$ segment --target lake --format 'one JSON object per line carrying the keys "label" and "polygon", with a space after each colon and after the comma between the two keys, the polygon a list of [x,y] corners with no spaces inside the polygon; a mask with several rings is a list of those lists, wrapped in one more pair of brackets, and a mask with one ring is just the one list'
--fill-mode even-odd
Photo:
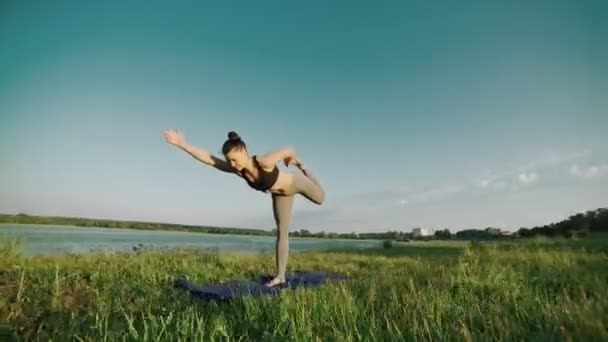
{"label": "lake", "polygon": [[[232,251],[258,253],[273,252],[275,247],[275,237],[239,235],[211,234],[168,231],[141,230],[51,225],[13,224],[0,224],[0,237],[17,237],[22,239],[21,250],[23,255],[48,254],[57,254],[77,252],[102,251],[132,251],[134,246],[141,244],[155,248],[190,248],[217,249],[223,251]],[[315,238],[299,238],[289,237],[290,251],[323,250],[338,248],[366,248],[379,246],[382,241],[372,240],[327,239]]]}

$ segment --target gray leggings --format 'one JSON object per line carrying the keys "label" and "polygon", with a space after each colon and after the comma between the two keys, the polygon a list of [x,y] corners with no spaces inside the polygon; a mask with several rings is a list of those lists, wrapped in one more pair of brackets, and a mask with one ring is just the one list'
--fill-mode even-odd
{"label": "gray leggings", "polygon": [[288,240],[288,228],[291,218],[294,199],[296,194],[300,194],[316,204],[322,204],[325,199],[325,194],[320,184],[308,170],[303,173],[294,174],[294,181],[292,185],[284,195],[272,194],[273,206],[273,210],[275,221],[277,228],[276,253],[276,260],[277,276],[284,282],[289,249]]}

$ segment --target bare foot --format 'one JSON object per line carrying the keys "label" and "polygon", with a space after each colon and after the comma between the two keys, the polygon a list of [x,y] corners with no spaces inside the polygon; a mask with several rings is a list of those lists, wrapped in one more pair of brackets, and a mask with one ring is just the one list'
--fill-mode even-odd
{"label": "bare foot", "polygon": [[284,282],[278,277],[276,277],[274,278],[265,284],[265,286],[270,287],[271,287],[283,284]]}

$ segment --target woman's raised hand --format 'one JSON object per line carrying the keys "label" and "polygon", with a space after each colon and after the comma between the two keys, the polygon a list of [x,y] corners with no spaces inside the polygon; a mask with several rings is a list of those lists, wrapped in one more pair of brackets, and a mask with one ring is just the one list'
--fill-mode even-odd
{"label": "woman's raised hand", "polygon": [[163,132],[164,137],[165,137],[167,142],[173,145],[178,146],[179,146],[185,143],[185,139],[182,133],[179,129],[165,129]]}

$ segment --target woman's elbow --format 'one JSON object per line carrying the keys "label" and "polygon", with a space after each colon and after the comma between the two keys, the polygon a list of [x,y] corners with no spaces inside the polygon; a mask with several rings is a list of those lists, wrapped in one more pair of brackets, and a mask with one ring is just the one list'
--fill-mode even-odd
{"label": "woman's elbow", "polygon": [[285,157],[288,158],[292,158],[296,157],[296,152],[294,147],[287,147],[286,150]]}

